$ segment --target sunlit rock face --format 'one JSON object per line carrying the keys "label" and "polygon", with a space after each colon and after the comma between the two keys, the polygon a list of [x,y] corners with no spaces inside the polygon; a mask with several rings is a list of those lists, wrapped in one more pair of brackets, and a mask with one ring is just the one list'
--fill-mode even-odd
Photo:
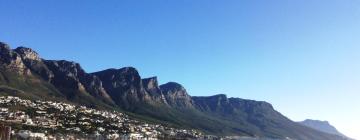
{"label": "sunlit rock face", "polygon": [[151,96],[152,100],[154,100],[155,103],[163,103],[167,105],[168,104],[166,99],[159,86],[158,83],[157,77],[152,77],[148,78],[142,79],[142,82],[145,89],[149,94]]}
{"label": "sunlit rock face", "polygon": [[173,82],[169,82],[160,86],[160,88],[166,99],[169,105],[175,107],[184,108],[193,108],[193,102],[190,95],[187,92],[185,88],[181,85],[177,83]]}
{"label": "sunlit rock face", "polygon": [[23,47],[19,47],[14,50],[16,52],[25,60],[41,61],[41,59],[37,52],[36,52],[30,48]]}
{"label": "sunlit rock face", "polygon": [[10,48],[7,44],[3,43],[0,42],[0,63],[1,67],[2,67],[7,70],[11,72],[12,72],[24,75],[31,75],[31,71],[28,69],[27,68],[23,62],[20,55],[12,50]]}
{"label": "sunlit rock face", "polygon": [[77,63],[64,60],[44,60],[34,51],[28,48],[22,47],[12,50],[4,43],[0,43],[0,93],[23,95],[23,96],[35,99],[44,98],[52,99],[57,98],[77,104],[98,108],[123,110],[139,116],[148,119],[182,127],[198,129],[210,134],[219,135],[238,135],[254,137],[267,137],[285,139],[291,138],[302,140],[343,140],[343,137],[332,135],[315,130],[292,121],[274,109],[271,104],[261,101],[256,101],[237,98],[229,98],[224,94],[220,94],[212,96],[193,97],[189,95],[183,86],[174,82],[170,82],[159,86],[157,78],[153,77],[142,79],[138,72],[135,68],[129,67],[118,69],[110,69],[93,73],[86,73],[84,69]]}
{"label": "sunlit rock face", "polygon": [[44,62],[40,57],[38,53],[33,50],[29,48],[21,47],[19,47],[14,50],[14,51],[20,55],[25,65],[33,72],[39,75],[47,81],[50,82],[50,80],[54,78],[54,76],[53,72],[48,69]]}

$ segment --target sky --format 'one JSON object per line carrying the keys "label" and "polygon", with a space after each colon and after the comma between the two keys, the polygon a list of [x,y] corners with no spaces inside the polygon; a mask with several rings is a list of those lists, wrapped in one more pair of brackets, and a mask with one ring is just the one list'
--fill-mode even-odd
{"label": "sky", "polygon": [[280,112],[294,121],[309,119],[327,120],[345,134],[353,138],[360,139],[360,12],[360,0],[220,0],[110,0],[104,1],[88,0],[84,1],[76,0],[63,0],[59,1],[39,0],[26,1],[16,0],[0,0],[0,41],[8,43],[12,48],[23,46],[34,48],[44,59],[64,59],[79,62],[87,72],[93,72],[110,68],[119,68],[129,66],[136,67],[143,78],[157,76],[161,84],[171,81],[175,81],[183,85],[192,96],[207,96],[221,93],[233,97],[265,101],[269,102]]}

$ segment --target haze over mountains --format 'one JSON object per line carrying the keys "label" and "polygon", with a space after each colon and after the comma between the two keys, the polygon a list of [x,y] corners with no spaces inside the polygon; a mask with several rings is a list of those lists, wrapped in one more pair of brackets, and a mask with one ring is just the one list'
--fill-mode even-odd
{"label": "haze over mountains", "polygon": [[333,134],[344,137],[345,138],[347,138],[347,136],[346,136],[338,131],[338,130],[327,121],[323,121],[307,119],[308,120],[306,120],[299,122],[301,124],[308,127],[321,131],[326,133]]}
{"label": "haze over mountains", "polygon": [[142,78],[136,69],[131,67],[127,67],[119,69],[109,69],[93,73],[88,73],[77,63],[71,61],[61,60],[47,60],[43,59],[32,49],[23,47],[19,47],[13,50],[4,43],[0,43],[0,95],[7,95],[20,96],[25,98],[36,99],[59,100],[101,109],[109,109],[127,112],[134,117],[151,122],[165,124],[176,127],[197,129],[209,134],[224,136],[240,136],[263,137],[284,139],[315,140],[341,140],[346,139],[340,136],[319,131],[300,124],[289,119],[274,109],[272,105],[266,102],[260,101],[247,100],[238,98],[229,98],[223,94],[205,97],[194,97],[189,95],[184,87],[180,83],[171,82],[161,85],[158,84],[157,77]]}

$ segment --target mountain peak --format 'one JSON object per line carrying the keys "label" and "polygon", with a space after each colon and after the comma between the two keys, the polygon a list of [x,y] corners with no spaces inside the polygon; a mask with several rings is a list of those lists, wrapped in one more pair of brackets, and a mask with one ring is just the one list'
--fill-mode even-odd
{"label": "mountain peak", "polygon": [[32,49],[24,46],[20,46],[15,49],[16,50],[26,52],[35,52],[35,53],[37,52]]}
{"label": "mountain peak", "polygon": [[[135,68],[131,67],[123,67],[125,68],[115,69],[113,68],[104,70],[102,71],[91,73],[95,75],[96,75],[105,81],[111,82],[115,82],[114,84],[114,86],[119,86],[118,83],[122,83],[125,84],[123,80],[126,79],[125,81],[130,82],[136,82],[140,87],[141,83],[141,78],[138,72]],[[116,83],[115,81],[117,81]]]}
{"label": "mountain peak", "polygon": [[301,124],[308,127],[321,131],[326,133],[333,134],[344,137],[347,137],[341,133],[333,126],[327,121],[314,120],[310,119],[306,119],[306,120],[299,122]]}
{"label": "mountain peak", "polygon": [[19,54],[18,54],[12,50],[10,48],[7,44],[0,42],[0,64],[2,64],[1,67],[5,67],[9,70],[20,74],[26,74],[28,75],[32,73],[26,68],[26,67],[21,58]]}
{"label": "mountain peak", "polygon": [[48,67],[57,69],[57,70],[61,71],[65,71],[73,73],[85,73],[85,71],[81,68],[80,64],[73,61],[59,60],[46,60],[44,61]]}
{"label": "mountain peak", "polygon": [[117,75],[121,74],[119,75],[126,74],[135,75],[139,75],[139,74],[136,68],[132,67],[124,67],[119,69],[113,68],[111,68],[97,72],[94,72],[94,74],[102,74],[100,75],[106,74]]}
{"label": "mountain peak", "polygon": [[310,122],[308,123],[314,122],[326,124],[330,124],[329,125],[331,124],[329,122],[325,120],[323,121],[319,120],[307,119],[301,122]]}
{"label": "mountain peak", "polygon": [[120,68],[119,70],[128,71],[137,71],[136,68],[132,67],[122,67],[124,68]]}
{"label": "mountain peak", "polygon": [[0,51],[8,50],[9,52],[10,48],[6,43],[2,42],[0,42]]}
{"label": "mountain peak", "polygon": [[21,55],[22,58],[31,60],[35,60],[40,61],[41,59],[38,53],[30,48],[25,47],[21,46],[21,47],[16,48],[14,51],[18,53],[20,55]]}
{"label": "mountain peak", "polygon": [[217,94],[210,97],[214,97],[223,99],[227,99],[227,95],[225,94]]}
{"label": "mountain peak", "polygon": [[155,77],[151,77],[142,79],[143,84],[146,88],[151,89],[159,87],[158,86],[158,81],[156,75]]}
{"label": "mountain peak", "polygon": [[144,88],[152,97],[155,101],[159,101],[163,103],[168,104],[165,97],[162,92],[158,84],[158,81],[156,75],[155,77],[151,77],[143,79],[142,78],[142,83],[144,87]]}
{"label": "mountain peak", "polygon": [[171,106],[177,106],[181,107],[192,108],[193,106],[193,99],[192,101],[190,94],[189,96],[185,88],[181,85],[175,82],[169,82],[160,86],[160,89],[164,95],[168,102]]}
{"label": "mountain peak", "polygon": [[196,100],[200,99],[204,99],[209,101],[210,100],[217,102],[228,101],[227,95],[223,94],[215,94],[217,95],[207,96],[193,96],[192,98]]}
{"label": "mountain peak", "polygon": [[167,83],[162,85],[159,87],[163,90],[167,90],[165,91],[172,90],[185,90],[185,89],[181,84],[174,82],[169,82]]}
{"label": "mountain peak", "polygon": [[7,57],[7,58],[11,57],[11,52],[12,52],[10,48],[6,43],[0,42],[0,58],[3,57]]}

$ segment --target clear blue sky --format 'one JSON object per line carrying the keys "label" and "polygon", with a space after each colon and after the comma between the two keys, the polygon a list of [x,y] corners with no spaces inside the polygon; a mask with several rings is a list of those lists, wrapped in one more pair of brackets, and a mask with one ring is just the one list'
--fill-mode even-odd
{"label": "clear blue sky", "polygon": [[77,61],[89,72],[99,71],[108,68],[120,68],[126,66],[132,66],[138,69],[143,77],[158,76],[161,83],[175,81],[183,84],[191,95],[209,95],[224,93],[231,97],[236,97],[267,101],[273,104],[276,109],[295,121],[303,120],[307,118],[324,120],[328,120],[347,135],[360,139],[360,0],[238,0],[122,0],[93,1],[67,0],[56,1],[42,0],[23,1],[15,0],[1,0],[0,5],[0,40],[9,44],[13,47],[23,45],[34,49],[47,59],[63,59]]}

